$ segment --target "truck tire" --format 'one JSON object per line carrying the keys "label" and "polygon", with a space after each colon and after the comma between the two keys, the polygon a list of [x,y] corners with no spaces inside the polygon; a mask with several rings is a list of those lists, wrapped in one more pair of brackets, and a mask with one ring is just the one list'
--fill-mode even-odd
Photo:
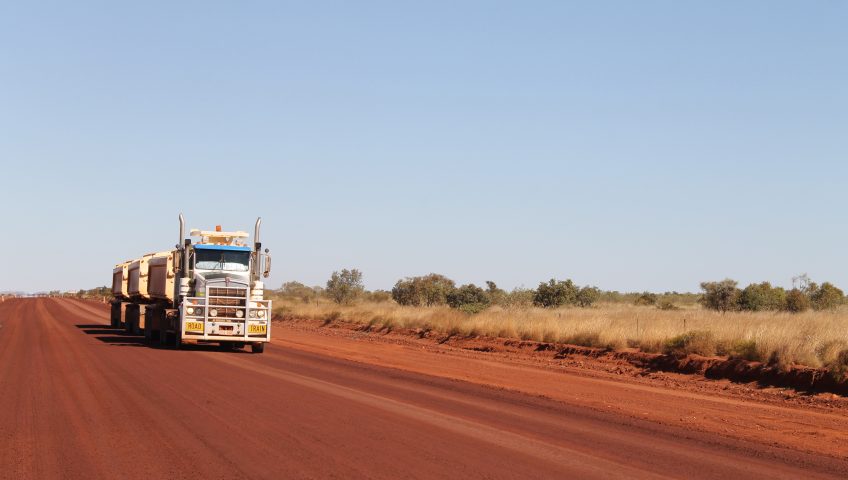
{"label": "truck tire", "polygon": [[146,308],[145,313],[145,338],[150,346],[151,345],[158,342],[158,343],[162,344],[162,334],[164,327],[164,311],[159,305]]}
{"label": "truck tire", "polygon": [[134,326],[138,324],[139,309],[138,305],[134,304],[127,304],[125,311],[125,333],[129,335],[134,334],[136,327]]}
{"label": "truck tire", "polygon": [[140,305],[136,305],[135,310],[136,308],[133,318],[133,322],[131,328],[131,334],[134,336],[140,336],[142,333],[141,325],[142,321],[142,316],[141,311],[143,307]]}
{"label": "truck tire", "polygon": [[121,304],[118,302],[114,302],[111,305],[110,326],[115,329],[120,328],[121,318]]}
{"label": "truck tire", "polygon": [[264,352],[264,348],[265,344],[264,342],[260,342],[258,343],[254,343],[251,345],[251,349],[252,353],[256,354],[260,354]]}

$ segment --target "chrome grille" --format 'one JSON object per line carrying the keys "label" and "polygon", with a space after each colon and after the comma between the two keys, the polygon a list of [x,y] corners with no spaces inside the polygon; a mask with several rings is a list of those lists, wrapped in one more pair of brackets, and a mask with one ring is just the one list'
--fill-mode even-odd
{"label": "chrome grille", "polygon": [[247,289],[243,288],[217,287],[209,287],[209,296],[230,297],[247,297]]}
{"label": "chrome grille", "polygon": [[245,307],[246,305],[246,300],[243,298],[228,298],[210,297],[208,304],[216,306],[222,306]]}

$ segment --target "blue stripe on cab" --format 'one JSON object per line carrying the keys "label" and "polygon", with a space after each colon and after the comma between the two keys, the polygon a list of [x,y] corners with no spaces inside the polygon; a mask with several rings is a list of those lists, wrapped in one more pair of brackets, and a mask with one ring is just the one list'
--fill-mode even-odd
{"label": "blue stripe on cab", "polygon": [[251,251],[251,248],[246,246],[235,246],[223,245],[201,244],[195,244],[194,247],[195,249],[206,250],[216,250],[239,251]]}

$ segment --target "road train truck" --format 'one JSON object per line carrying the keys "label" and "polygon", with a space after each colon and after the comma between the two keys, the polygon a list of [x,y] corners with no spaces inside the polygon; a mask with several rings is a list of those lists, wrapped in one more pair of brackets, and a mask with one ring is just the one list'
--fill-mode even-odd
{"label": "road train truck", "polygon": [[180,213],[180,240],[174,249],[144,255],[138,258],[117,264],[113,270],[111,313],[111,327],[125,328],[128,333],[143,334],[148,343],[158,342],[163,345],[173,345],[178,348],[185,343],[218,343],[224,347],[241,348],[250,345],[253,353],[262,353],[271,336],[271,300],[264,300],[264,285],[261,279],[270,275],[271,259],[268,249],[261,251],[260,234],[261,217],[256,221],[252,246],[247,243],[248,234],[242,231],[226,232],[219,225],[212,231],[191,230],[190,236],[198,238],[195,243],[185,237],[185,219]]}

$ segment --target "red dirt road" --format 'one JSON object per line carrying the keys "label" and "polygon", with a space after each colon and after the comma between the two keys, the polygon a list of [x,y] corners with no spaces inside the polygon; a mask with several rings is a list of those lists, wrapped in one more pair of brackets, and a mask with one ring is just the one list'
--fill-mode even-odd
{"label": "red dirt road", "polygon": [[[848,463],[844,455],[791,448],[695,431],[576,404],[429,375],[327,355],[285,341],[286,329],[274,330],[279,339],[262,356],[197,347],[178,351],[145,347],[139,337],[126,336],[108,327],[108,311],[91,304],[58,299],[15,299],[0,303],[0,478],[576,478],[846,478]],[[597,396],[628,395],[605,387],[599,382]],[[740,406],[725,402],[728,416]],[[827,415],[821,415],[822,429],[830,425]],[[758,429],[754,418],[749,428]]]}

